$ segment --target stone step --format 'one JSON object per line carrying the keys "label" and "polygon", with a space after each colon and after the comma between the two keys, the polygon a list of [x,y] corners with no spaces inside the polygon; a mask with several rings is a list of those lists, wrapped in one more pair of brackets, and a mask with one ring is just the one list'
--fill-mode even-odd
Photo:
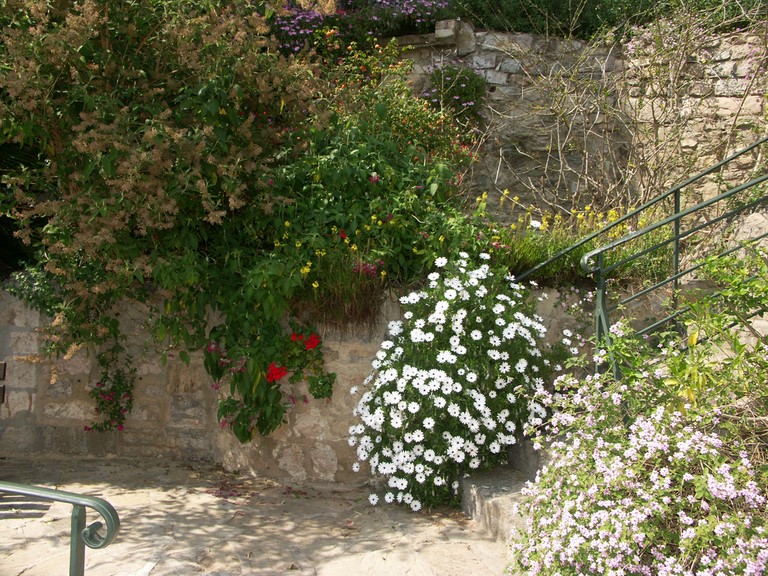
{"label": "stone step", "polygon": [[505,466],[473,475],[462,479],[462,509],[464,514],[476,521],[485,530],[492,536],[501,542],[508,543],[513,529],[524,530],[524,522],[520,514],[515,511],[515,504],[522,502],[522,489],[530,478],[519,470],[511,466]]}

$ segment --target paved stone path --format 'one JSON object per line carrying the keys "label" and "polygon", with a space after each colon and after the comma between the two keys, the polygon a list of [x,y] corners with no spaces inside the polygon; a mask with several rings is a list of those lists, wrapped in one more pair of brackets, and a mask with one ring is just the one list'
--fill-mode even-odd
{"label": "paved stone path", "polygon": [[[121,530],[115,542],[103,550],[86,549],[86,576],[254,575],[263,576],[502,576],[507,562],[507,549],[458,512],[446,511],[416,514],[393,506],[371,506],[367,499],[369,490],[361,486],[319,485],[292,485],[229,473],[206,463],[116,459],[78,459],[0,458],[0,479],[43,486],[102,497],[115,506],[121,518]],[[26,503],[0,495],[0,576],[55,576],[68,574],[70,506],[64,504]],[[97,518],[95,512],[89,511],[88,524]]]}

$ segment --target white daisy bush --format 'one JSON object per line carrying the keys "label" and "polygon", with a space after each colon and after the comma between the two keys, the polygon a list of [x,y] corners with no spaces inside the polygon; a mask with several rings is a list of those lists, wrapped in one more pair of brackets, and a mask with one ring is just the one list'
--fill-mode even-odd
{"label": "white daisy bush", "polygon": [[537,425],[545,415],[543,407],[532,399],[536,390],[544,387],[544,373],[548,362],[543,357],[538,344],[546,331],[539,318],[532,316],[525,289],[491,270],[489,254],[480,254],[480,263],[473,264],[465,252],[454,263],[439,257],[425,287],[402,298],[403,319],[389,323],[388,339],[382,343],[362,391],[354,413],[358,422],[350,427],[349,443],[357,448],[358,462],[370,467],[372,475],[386,477],[386,490],[370,496],[370,502],[403,503],[417,512],[421,507],[456,502],[460,478],[467,473],[506,461],[507,450],[525,424]]}

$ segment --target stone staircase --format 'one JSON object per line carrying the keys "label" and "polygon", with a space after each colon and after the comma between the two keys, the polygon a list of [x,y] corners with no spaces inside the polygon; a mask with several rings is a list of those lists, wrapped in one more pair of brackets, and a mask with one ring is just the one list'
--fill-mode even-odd
{"label": "stone staircase", "polygon": [[508,543],[514,529],[525,530],[524,520],[516,510],[516,504],[523,501],[522,490],[527,482],[534,479],[537,471],[542,465],[542,454],[534,450],[529,440],[521,440],[509,450],[509,464],[492,470],[479,473],[464,478],[462,482],[462,509],[465,514],[477,522],[492,536],[501,542]]}

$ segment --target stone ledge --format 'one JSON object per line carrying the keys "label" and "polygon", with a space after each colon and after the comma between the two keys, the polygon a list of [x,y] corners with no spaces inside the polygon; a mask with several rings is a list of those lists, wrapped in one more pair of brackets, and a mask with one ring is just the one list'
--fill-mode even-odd
{"label": "stone ledge", "polygon": [[522,490],[530,477],[510,466],[504,466],[493,470],[473,475],[462,480],[462,509],[464,514],[476,521],[492,536],[501,542],[508,543],[513,529],[524,529],[524,520],[515,510],[515,505],[522,501]]}

